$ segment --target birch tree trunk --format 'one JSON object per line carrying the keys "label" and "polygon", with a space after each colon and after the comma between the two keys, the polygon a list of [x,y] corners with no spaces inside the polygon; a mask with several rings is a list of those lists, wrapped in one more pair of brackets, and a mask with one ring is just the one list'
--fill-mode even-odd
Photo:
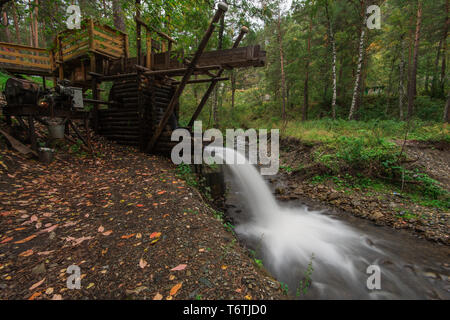
{"label": "birch tree trunk", "polygon": [[348,119],[351,120],[354,118],[355,109],[358,97],[359,90],[360,86],[362,71],[362,67],[364,56],[365,38],[367,18],[366,13],[366,6],[364,2],[363,7],[363,23],[361,29],[361,33],[359,45],[359,55],[355,83],[353,91],[353,96]]}
{"label": "birch tree trunk", "polygon": [[420,40],[420,36],[422,17],[422,4],[421,0],[419,0],[418,3],[417,20],[415,38],[413,63],[412,67],[409,81],[408,96],[408,110],[407,119],[409,120],[412,116],[414,109],[414,105],[416,93],[416,79],[417,73],[418,57],[418,53]]}
{"label": "birch tree trunk", "polygon": [[282,42],[283,40],[281,32],[281,12],[280,14],[277,21],[277,36],[279,48],[280,57],[281,79],[282,101],[282,119],[286,121],[286,83],[284,67],[284,60]]}
{"label": "birch tree trunk", "polygon": [[333,29],[331,19],[329,15],[328,8],[328,1],[326,1],[326,14],[328,22],[328,28],[329,36],[332,48],[332,85],[333,89],[332,106],[331,105],[332,113],[332,118],[336,120],[336,111],[337,89],[337,82],[336,65],[337,55],[336,50],[336,46]]}
{"label": "birch tree trunk", "polygon": [[307,55],[308,53],[305,70],[306,72],[304,86],[304,103],[302,115],[302,121],[306,121],[308,117],[309,101],[309,69],[311,57],[311,40],[312,24],[312,20],[310,17],[309,26],[309,32],[307,42]]}

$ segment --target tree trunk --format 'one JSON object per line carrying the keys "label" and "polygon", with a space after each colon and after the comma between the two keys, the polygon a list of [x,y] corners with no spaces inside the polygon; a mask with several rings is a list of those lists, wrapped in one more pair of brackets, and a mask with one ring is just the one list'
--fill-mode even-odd
{"label": "tree trunk", "polygon": [[29,7],[30,23],[30,34],[29,43],[32,48],[34,45],[34,36],[35,32],[34,27],[34,20],[33,15],[32,4],[31,0],[29,0],[28,5],[29,3]]}
{"label": "tree trunk", "polygon": [[332,110],[332,118],[336,120],[336,111],[337,89],[337,85],[336,64],[337,57],[336,50],[336,46],[333,29],[331,19],[329,15],[328,8],[328,0],[327,0],[325,10],[326,8],[326,14],[328,22],[328,28],[329,36],[332,48],[332,73],[333,81],[332,79],[333,85],[333,94],[331,110]]}
{"label": "tree trunk", "polygon": [[447,97],[446,105],[445,107],[443,121],[447,123],[449,123],[450,121],[450,92]]}
{"label": "tree trunk", "polygon": [[125,32],[126,30],[124,15],[123,9],[121,5],[120,0],[114,0],[112,1],[113,19],[114,23],[114,27],[119,30]]}
{"label": "tree trunk", "polygon": [[399,100],[398,104],[399,108],[399,116],[401,121],[403,121],[404,120],[403,107],[404,94],[405,90],[404,86],[405,68],[406,63],[405,60],[405,52],[404,54],[405,48],[404,50],[405,44],[405,40],[402,39],[401,56],[401,60],[399,68],[400,68],[399,82],[398,93]]}
{"label": "tree trunk", "polygon": [[39,35],[38,20],[38,16],[39,0],[35,0],[34,17],[34,43],[35,47],[39,47]]}
{"label": "tree trunk", "polygon": [[232,117],[234,114],[235,101],[236,83],[236,72],[237,71],[233,70],[231,72],[231,105]]}
{"label": "tree trunk", "polygon": [[447,45],[447,39],[449,23],[449,15],[448,17],[449,11],[449,0],[447,0],[446,3],[446,20],[444,30],[443,43],[444,41],[443,50],[443,55],[441,71],[441,91],[443,94],[445,89],[446,75],[446,65]]}
{"label": "tree trunk", "polygon": [[433,75],[432,82],[431,92],[431,96],[434,97],[437,95],[438,89],[438,80],[440,55],[441,53],[443,42],[446,39],[441,39],[439,42],[438,48],[434,65]]}
{"label": "tree trunk", "polygon": [[9,43],[11,43],[11,37],[9,28],[8,23],[8,18],[6,10],[5,12],[4,10],[2,15],[3,23],[4,27],[5,25],[5,31],[6,41]]}
{"label": "tree trunk", "polygon": [[281,14],[280,12],[277,22],[277,34],[279,49],[280,57],[281,79],[282,101],[282,119],[286,121],[286,83],[284,67],[284,60],[282,42],[283,40],[281,32]]}
{"label": "tree trunk", "polygon": [[418,1],[417,21],[414,45],[414,52],[413,63],[412,67],[409,81],[408,96],[408,111],[407,118],[408,120],[412,117],[414,109],[414,105],[416,93],[416,79],[417,73],[418,57],[418,53],[420,40],[420,36],[422,17],[422,4],[421,0]]}
{"label": "tree trunk", "polygon": [[13,18],[15,30],[16,36],[16,40],[17,44],[19,44],[21,43],[20,34],[19,23],[17,15],[17,9],[14,1],[13,0],[12,5]]}
{"label": "tree trunk", "polygon": [[361,28],[361,33],[359,47],[359,52],[358,65],[356,75],[355,83],[353,91],[352,103],[351,105],[348,119],[351,120],[353,119],[357,102],[360,85],[362,72],[362,67],[364,56],[365,37],[367,17],[365,13],[366,9],[365,3],[363,3],[363,22]]}
{"label": "tree trunk", "polygon": [[307,41],[307,59],[305,68],[306,72],[304,86],[304,103],[302,115],[302,121],[306,121],[308,119],[309,99],[309,70],[311,55],[311,40],[312,24],[312,20],[310,17],[309,26],[309,31]]}
{"label": "tree trunk", "polygon": [[[218,128],[219,122],[219,110],[218,112],[219,106],[218,100],[219,92],[219,86],[216,86],[214,89],[215,94],[214,92],[213,106],[212,110],[213,112],[213,116],[214,126]],[[222,16],[220,22],[218,40],[218,50],[221,50],[223,47],[224,32],[225,28],[225,23],[224,16]]]}

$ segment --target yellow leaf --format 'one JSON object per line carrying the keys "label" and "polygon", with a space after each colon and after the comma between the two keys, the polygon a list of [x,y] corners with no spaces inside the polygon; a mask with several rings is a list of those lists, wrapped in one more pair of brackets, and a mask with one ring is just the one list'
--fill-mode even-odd
{"label": "yellow leaf", "polygon": [[95,286],[95,284],[94,283],[90,283],[87,287],[87,289],[89,289]]}

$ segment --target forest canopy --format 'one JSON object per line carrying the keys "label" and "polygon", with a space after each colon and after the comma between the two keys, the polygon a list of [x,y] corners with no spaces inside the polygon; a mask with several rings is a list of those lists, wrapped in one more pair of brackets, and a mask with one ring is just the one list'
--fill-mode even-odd
{"label": "forest canopy", "polygon": [[[405,120],[415,117],[425,120],[448,121],[448,18],[449,0],[424,1],[389,0],[385,1],[367,0],[298,0],[288,1],[226,0],[229,10],[212,37],[206,49],[230,48],[242,25],[248,26],[251,31],[242,44],[261,44],[268,57],[265,69],[229,71],[231,82],[220,84],[210,100],[211,108],[203,112],[202,118],[213,118],[216,125],[232,118],[242,104],[248,111],[263,113],[267,116],[278,119],[308,120],[326,117],[363,120],[376,119],[394,119]],[[136,24],[134,19],[137,3],[141,10],[142,19],[154,28],[168,34],[177,41],[175,49],[190,52],[194,51],[214,12],[217,2],[204,0],[103,0],[99,1],[85,0],[72,1],[60,0],[21,0],[17,1],[2,1],[1,41],[46,48],[51,47],[57,33],[64,30],[69,13],[66,9],[71,5],[80,5],[82,18],[93,18],[129,34],[131,57],[136,55]],[[204,85],[191,86],[183,98],[192,110],[200,98],[199,94]],[[372,6],[379,7],[379,28],[367,28],[371,13],[367,10]]]}

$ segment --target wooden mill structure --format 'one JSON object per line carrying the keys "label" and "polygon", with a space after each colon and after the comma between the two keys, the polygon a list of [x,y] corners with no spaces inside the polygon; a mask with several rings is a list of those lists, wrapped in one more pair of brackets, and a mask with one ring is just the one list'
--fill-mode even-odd
{"label": "wooden mill structure", "polygon": [[[189,56],[173,51],[174,39],[169,35],[154,29],[143,21],[138,10],[136,16],[137,37],[136,41],[137,57],[130,57],[128,34],[89,19],[82,22],[81,29],[66,30],[56,35],[53,48],[45,49],[7,43],[0,43],[0,68],[14,74],[36,75],[53,78],[55,83],[59,80],[68,79],[73,86],[92,90],[92,99],[84,99],[84,103],[93,104],[93,109],[88,113],[66,111],[58,116],[89,118],[91,125],[95,132],[121,144],[137,146],[143,151],[148,152],[170,153],[174,143],[170,141],[172,130],[178,127],[179,111],[179,99],[187,84],[206,83],[210,84],[188,125],[191,128],[218,82],[229,79],[222,77],[224,70],[243,67],[259,67],[265,65],[265,52],[258,46],[238,47],[248,29],[243,27],[232,48],[208,52],[204,51],[217,23],[227,11],[227,5],[221,2],[195,53]],[[9,116],[27,116],[32,123],[36,110],[5,106],[4,113]],[[100,96],[100,86],[101,82],[113,82],[108,101],[101,101]],[[198,76],[195,80],[190,79],[193,75]],[[182,77],[178,81],[173,77]],[[108,108],[100,108],[101,104]]]}

